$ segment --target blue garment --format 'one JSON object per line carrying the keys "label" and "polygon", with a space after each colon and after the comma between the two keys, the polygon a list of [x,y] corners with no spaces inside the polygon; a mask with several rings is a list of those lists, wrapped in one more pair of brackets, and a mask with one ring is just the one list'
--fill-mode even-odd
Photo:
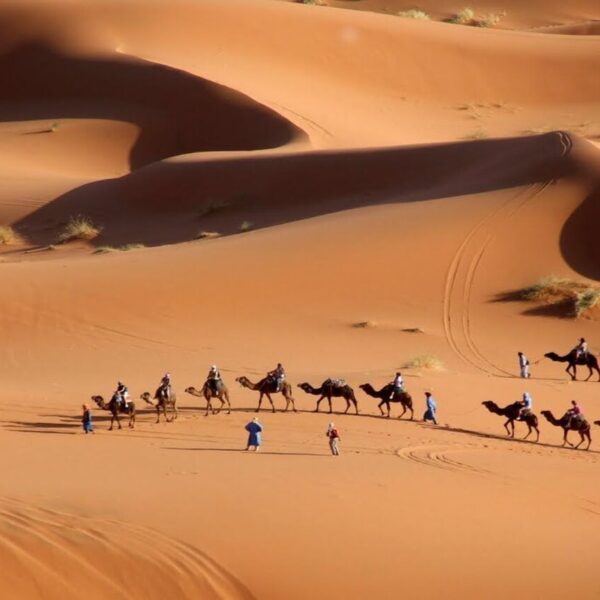
{"label": "blue garment", "polygon": [[249,432],[248,442],[247,446],[257,446],[257,447],[261,445],[261,433],[263,429],[261,425],[257,422],[252,421],[246,425],[245,429]]}
{"label": "blue garment", "polygon": [[428,410],[435,412],[437,408],[436,402],[432,396],[428,396],[426,400],[426,405]]}
{"label": "blue garment", "polygon": [[89,410],[85,410],[83,415],[82,422],[83,428],[85,433],[89,433],[93,432],[93,429],[91,413]]}
{"label": "blue garment", "polygon": [[523,401],[522,399],[523,408],[526,409],[531,409],[532,407],[532,399],[529,393],[525,392],[523,395]]}
{"label": "blue garment", "polygon": [[426,399],[426,410],[423,416],[423,421],[433,421],[435,424],[437,421],[436,416],[437,404],[432,396],[428,396]]}

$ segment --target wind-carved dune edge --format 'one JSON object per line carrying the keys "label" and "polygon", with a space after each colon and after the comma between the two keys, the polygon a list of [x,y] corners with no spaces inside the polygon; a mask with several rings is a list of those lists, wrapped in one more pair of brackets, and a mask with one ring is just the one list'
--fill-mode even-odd
{"label": "wind-carved dune edge", "polygon": [[186,599],[252,599],[253,595],[234,577],[208,556],[191,546],[154,531],[121,522],[78,516],[41,508],[3,497],[0,501],[0,593],[5,598],[60,600],[80,598],[159,599],[169,598]]}

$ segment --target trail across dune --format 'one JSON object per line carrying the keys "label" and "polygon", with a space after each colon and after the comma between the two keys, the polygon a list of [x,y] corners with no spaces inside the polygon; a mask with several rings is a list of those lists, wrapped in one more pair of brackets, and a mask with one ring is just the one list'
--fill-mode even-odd
{"label": "trail across dune", "polygon": [[199,598],[214,599],[252,599],[251,595],[241,584],[207,556],[194,548],[159,533],[125,523],[73,515],[40,508],[3,497],[0,501],[0,559],[3,567],[0,573],[0,589],[9,590],[12,598],[38,598],[62,600],[79,598],[116,599],[175,598],[195,600]]}

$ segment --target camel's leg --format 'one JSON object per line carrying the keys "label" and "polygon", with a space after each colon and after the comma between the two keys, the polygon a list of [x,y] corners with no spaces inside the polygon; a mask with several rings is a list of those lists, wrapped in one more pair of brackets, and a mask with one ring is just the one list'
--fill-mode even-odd
{"label": "camel's leg", "polygon": [[567,444],[572,447],[573,447],[573,444],[567,440],[568,433],[568,430],[566,429],[564,429],[563,444],[563,448],[565,444]]}
{"label": "camel's leg", "polygon": [[589,373],[588,377],[584,380],[587,382],[591,378],[593,374],[593,370],[592,370],[591,366],[587,365],[589,370]]}
{"label": "camel's leg", "polygon": [[165,401],[163,404],[163,412],[165,419],[166,422],[170,422],[174,419],[169,419],[167,412],[167,408],[166,403]]}
{"label": "camel's leg", "polygon": [[122,429],[122,428],[118,414],[116,414],[115,417],[117,421],[118,427],[118,429]]}
{"label": "camel's leg", "polygon": [[212,412],[212,405],[211,400],[210,398],[206,398],[206,409],[205,416],[208,416],[210,409]]}
{"label": "camel's leg", "polygon": [[411,411],[411,415],[410,419],[411,421],[414,420],[414,409],[411,407],[409,407],[410,413]]}
{"label": "camel's leg", "polygon": [[[568,364],[570,365],[566,368],[566,372],[571,376],[571,379],[575,381],[576,379],[576,375],[577,371],[576,369],[576,365],[574,365]],[[571,370],[572,368],[572,372]]]}
{"label": "camel's leg", "polygon": [[157,403],[156,408],[157,418],[156,423],[159,423],[160,421],[160,405],[158,404]]}
{"label": "camel's leg", "polygon": [[579,447],[585,439],[584,434],[583,432],[579,431],[580,438],[580,442],[576,445],[575,444],[574,449],[578,449]]}
{"label": "camel's leg", "polygon": [[353,397],[352,401],[354,405],[356,414],[357,416],[359,413],[358,408],[358,404],[356,399],[354,398]]}
{"label": "camel's leg", "polygon": [[314,412],[319,412],[319,408],[320,404],[325,397],[324,395],[317,400],[316,407]]}
{"label": "camel's leg", "polygon": [[129,426],[130,428],[134,428],[135,420],[135,413],[131,413],[130,416],[129,422]]}
{"label": "camel's leg", "polygon": [[259,397],[258,406],[255,412],[259,413],[262,404],[263,394],[263,393],[261,390]]}
{"label": "camel's leg", "polygon": [[223,396],[218,397],[218,398],[220,402],[220,405],[215,414],[219,414],[223,409],[225,404],[225,400],[224,400]]}
{"label": "camel's leg", "polygon": [[[504,424],[504,426],[507,432],[507,434],[509,437],[513,437],[514,435],[514,422],[513,424],[509,418]],[[511,431],[509,427],[507,426],[512,423],[513,429],[512,435],[511,436]]]}
{"label": "camel's leg", "polygon": [[590,448],[592,439],[591,438],[591,433],[589,430],[587,433],[588,442],[588,446],[587,444],[586,450],[590,450],[588,449]]}
{"label": "camel's leg", "polygon": [[523,440],[529,439],[528,438],[532,432],[532,428],[530,424],[526,422],[526,423],[528,427],[528,433],[524,436]]}
{"label": "camel's leg", "polygon": [[274,413],[276,412],[274,404],[272,399],[269,393],[267,391],[266,393],[267,399],[268,399],[272,407],[272,412]]}
{"label": "camel's leg", "polygon": [[227,393],[224,397],[226,401],[228,408],[228,414],[231,414],[231,406],[228,394]]}
{"label": "camel's leg", "polygon": [[385,400],[382,400],[378,405],[378,407],[380,410],[382,417],[385,414],[383,408],[381,407],[385,404]]}
{"label": "camel's leg", "polygon": [[407,411],[407,407],[403,404],[401,404],[403,408],[403,412],[401,414],[398,418],[402,418],[406,412]]}
{"label": "camel's leg", "polygon": [[[285,396],[287,402],[291,403],[293,412],[297,412],[297,410],[295,406],[295,401],[293,397],[291,396]],[[287,408],[286,409],[287,411]]]}
{"label": "camel's leg", "polygon": [[173,402],[172,407],[173,414],[172,421],[178,418],[178,410],[176,404],[176,402]]}
{"label": "camel's leg", "polygon": [[347,398],[345,398],[345,399],[347,406],[346,411],[345,409],[344,414],[347,414],[350,408],[350,400]]}
{"label": "camel's leg", "polygon": [[538,428],[539,427],[534,426],[534,428],[536,432],[537,436],[536,438],[536,442],[540,441],[539,440],[540,432]]}
{"label": "camel's leg", "polygon": [[109,431],[112,431],[113,429],[113,425],[115,417],[113,413],[111,413],[111,420],[110,424]]}

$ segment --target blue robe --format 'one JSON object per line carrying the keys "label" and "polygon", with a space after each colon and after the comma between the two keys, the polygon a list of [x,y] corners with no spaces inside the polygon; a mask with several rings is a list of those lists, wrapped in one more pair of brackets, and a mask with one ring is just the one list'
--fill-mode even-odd
{"label": "blue robe", "polygon": [[259,423],[255,422],[251,422],[246,425],[245,429],[249,432],[248,442],[247,446],[261,446],[261,437],[262,427]]}

